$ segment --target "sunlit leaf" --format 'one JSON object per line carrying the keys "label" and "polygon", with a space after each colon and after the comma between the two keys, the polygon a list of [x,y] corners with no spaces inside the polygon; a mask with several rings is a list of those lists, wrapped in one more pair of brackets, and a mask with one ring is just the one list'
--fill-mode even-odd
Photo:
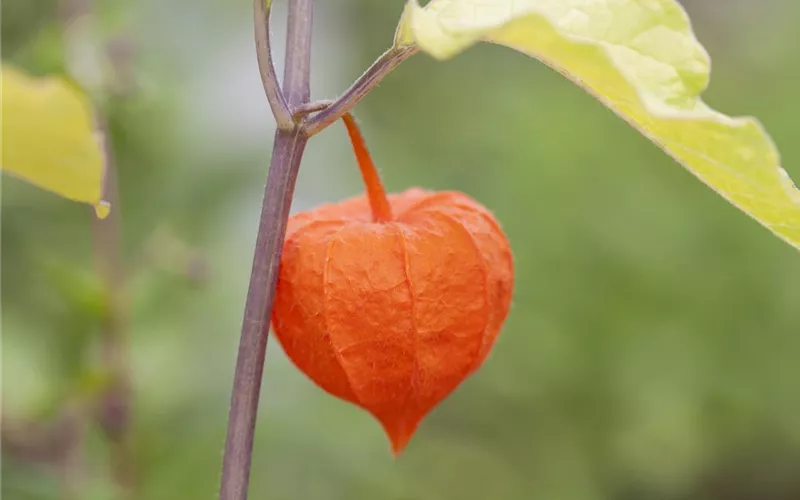
{"label": "sunlit leaf", "polygon": [[64,80],[55,77],[34,78],[4,63],[2,71],[2,149],[0,164],[2,170],[69,199],[94,205],[100,217],[108,213],[108,206],[102,199],[104,168],[100,142],[94,131],[90,103],[87,97]]}
{"label": "sunlit leaf", "polygon": [[710,65],[708,55],[693,35],[687,15],[679,4],[672,0],[434,0],[424,7],[412,0],[408,4],[398,27],[395,40],[397,46],[416,44],[420,49],[439,59],[449,58],[479,41],[504,45],[538,59],[586,90],[660,147],[723,197],[795,247],[800,249],[800,193],[781,166],[776,147],[759,122],[752,118],[732,118],[709,108],[698,98],[708,84]]}

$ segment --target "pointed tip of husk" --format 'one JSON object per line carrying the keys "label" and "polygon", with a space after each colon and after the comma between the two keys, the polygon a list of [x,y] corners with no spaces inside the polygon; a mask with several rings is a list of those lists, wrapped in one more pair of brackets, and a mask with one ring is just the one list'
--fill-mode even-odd
{"label": "pointed tip of husk", "polygon": [[410,440],[411,436],[410,435],[404,436],[397,436],[389,435],[390,440],[391,444],[391,449],[394,459],[398,458],[401,454]]}
{"label": "pointed tip of husk", "polygon": [[381,419],[381,423],[390,442],[392,454],[396,459],[403,452],[416,430],[421,419],[417,418],[404,418],[388,421]]}

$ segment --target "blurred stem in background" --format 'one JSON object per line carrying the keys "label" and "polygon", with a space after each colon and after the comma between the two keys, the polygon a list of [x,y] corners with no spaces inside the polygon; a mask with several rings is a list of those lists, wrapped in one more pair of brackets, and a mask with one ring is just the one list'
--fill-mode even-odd
{"label": "blurred stem in background", "polygon": [[107,129],[103,117],[96,116],[97,129],[102,141],[106,168],[104,186],[105,198],[113,208],[105,219],[98,218],[96,214],[92,215],[93,242],[97,271],[103,282],[103,289],[107,298],[107,307],[101,321],[100,351],[102,369],[107,379],[95,408],[97,421],[109,442],[114,479],[121,491],[132,495],[135,484],[135,474],[131,448],[132,444],[130,435],[132,392],[130,376],[129,345],[129,322],[128,303],[124,291],[125,275],[121,255],[120,204],[117,173]]}
{"label": "blurred stem in background", "polygon": [[[105,162],[104,199],[111,204],[111,212],[103,219],[92,213],[92,230],[96,272],[101,282],[106,304],[100,322],[100,367],[104,380],[94,402],[91,414],[108,440],[113,478],[122,498],[133,498],[135,490],[134,467],[132,456],[130,431],[132,395],[129,355],[129,322],[128,305],[125,296],[125,273],[122,255],[120,203],[117,170],[102,101],[109,97],[113,80],[103,75],[104,54],[99,49],[106,46],[98,44],[93,33],[94,19],[91,0],[61,0],[61,15],[68,55],[67,65],[72,76],[80,81],[91,94],[95,107],[94,122]],[[111,68],[122,69],[118,63]],[[113,58],[114,52],[110,50],[108,55]]]}

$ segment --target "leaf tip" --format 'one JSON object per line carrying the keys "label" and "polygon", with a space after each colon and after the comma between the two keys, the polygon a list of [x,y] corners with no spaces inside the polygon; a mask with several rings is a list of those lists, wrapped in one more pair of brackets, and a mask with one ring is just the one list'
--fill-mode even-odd
{"label": "leaf tip", "polygon": [[111,205],[106,201],[101,200],[94,205],[95,214],[98,219],[104,219],[110,214]]}

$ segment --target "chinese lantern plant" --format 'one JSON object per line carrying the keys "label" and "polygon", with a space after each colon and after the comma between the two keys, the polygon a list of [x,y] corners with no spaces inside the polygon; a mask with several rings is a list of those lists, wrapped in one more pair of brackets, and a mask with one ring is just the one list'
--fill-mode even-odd
{"label": "chinese lantern plant", "polygon": [[380,421],[390,438],[395,455],[403,449],[422,418],[485,360],[509,311],[513,281],[513,264],[508,242],[496,220],[485,208],[462,193],[413,190],[386,196],[353,117],[346,113],[344,118],[366,186],[367,195],[297,214],[289,220],[272,317],[275,333],[290,359],[319,386],[334,395],[363,407]]}
{"label": "chinese lantern plant", "polygon": [[[365,408],[383,424],[396,453],[403,449],[422,417],[482,363],[507,314],[513,280],[511,253],[498,224],[484,207],[462,194],[413,190],[385,196],[349,111],[383,78],[408,57],[422,51],[438,59],[453,57],[479,41],[504,45],[547,64],[599,100],[711,188],[795,248],[800,248],[800,194],[781,165],[774,143],[755,119],[729,117],[710,108],[699,98],[708,83],[710,60],[693,34],[687,15],[675,0],[630,1],[626,0],[433,0],[423,7],[415,0],[407,1],[391,47],[336,101],[311,102],[309,84],[311,22],[314,0],[289,0],[286,70],[280,86],[271,59],[269,37],[269,0],[254,0],[257,56],[265,91],[278,126],[263,205],[234,381],[220,498],[241,500],[247,497],[252,442],[268,331],[271,319],[276,336],[295,365],[327,392]],[[292,193],[306,140],[343,116],[367,186],[366,195],[288,217]]]}
{"label": "chinese lantern plant", "polygon": [[[309,83],[313,0],[287,0],[289,9],[284,80],[279,84],[270,55],[269,14],[271,0],[254,0],[257,62],[277,128],[262,209],[234,379],[220,494],[221,500],[245,500],[266,344],[272,318],[277,336],[294,362],[323,388],[372,412],[384,424],[396,451],[401,449],[424,414],[483,361],[506,313],[512,284],[510,252],[494,218],[480,205],[462,194],[412,191],[385,197],[357,135],[355,143],[367,185],[367,196],[300,214],[288,222],[296,177],[308,139],[348,113],[377,83],[409,56],[422,52],[438,59],[449,59],[481,41],[512,48],[550,67],[592,95],[721,196],[790,245],[800,250],[800,193],[781,165],[777,149],[757,119],[728,116],[708,107],[700,98],[710,79],[710,59],[692,32],[688,17],[677,0],[431,0],[424,6],[410,0],[403,11],[391,47],[336,101],[311,102]],[[86,97],[60,81],[35,82],[3,66],[2,169],[72,199],[107,209],[102,199],[103,158],[92,128]]]}

